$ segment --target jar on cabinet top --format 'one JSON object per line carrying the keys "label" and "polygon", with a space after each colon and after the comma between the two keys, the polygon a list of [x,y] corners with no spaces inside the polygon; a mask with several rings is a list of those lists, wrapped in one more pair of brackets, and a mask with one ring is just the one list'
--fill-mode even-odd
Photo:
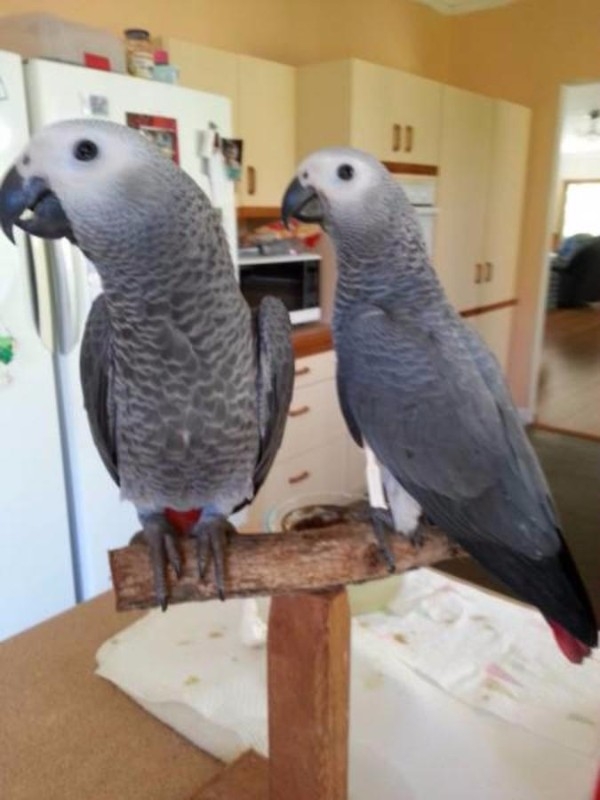
{"label": "jar on cabinet top", "polygon": [[152,79],[154,71],[154,54],[149,31],[142,29],[128,29],[124,31],[125,36],[127,67],[129,73],[137,77]]}

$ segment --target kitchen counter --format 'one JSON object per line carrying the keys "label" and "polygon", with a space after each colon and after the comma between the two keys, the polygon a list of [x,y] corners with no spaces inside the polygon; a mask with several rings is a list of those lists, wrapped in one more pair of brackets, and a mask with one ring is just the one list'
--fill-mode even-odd
{"label": "kitchen counter", "polygon": [[331,330],[330,326],[324,323],[308,323],[293,328],[292,339],[295,357],[299,358],[313,355],[333,349],[333,344]]}
{"label": "kitchen counter", "polygon": [[114,686],[94,674],[96,651],[102,643],[140,617],[142,612],[116,614],[112,593],[106,593],[0,644],[0,797],[10,800],[117,800],[186,800],[221,768],[220,762],[204,753],[142,710]]}

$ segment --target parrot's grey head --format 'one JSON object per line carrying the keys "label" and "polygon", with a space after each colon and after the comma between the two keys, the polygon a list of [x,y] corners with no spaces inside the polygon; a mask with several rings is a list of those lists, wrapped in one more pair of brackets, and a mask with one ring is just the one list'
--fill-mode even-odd
{"label": "parrot's grey head", "polygon": [[293,217],[301,221],[320,223],[327,231],[366,236],[373,232],[379,234],[389,215],[390,206],[404,201],[402,190],[394,182],[384,165],[371,155],[359,150],[348,148],[326,148],[313,153],[303,160],[298,169],[295,178],[289,186],[284,197],[282,207],[282,218],[286,223]]}
{"label": "parrot's grey head", "polygon": [[168,203],[166,189],[178,168],[137,131],[108,121],[84,119],[54,123],[34,135],[25,149],[6,175],[0,188],[0,221],[5,234],[13,240],[13,225],[31,234],[48,239],[67,237],[93,255],[99,241],[107,240],[117,225],[128,224],[132,234],[144,227],[152,228],[154,214]]}

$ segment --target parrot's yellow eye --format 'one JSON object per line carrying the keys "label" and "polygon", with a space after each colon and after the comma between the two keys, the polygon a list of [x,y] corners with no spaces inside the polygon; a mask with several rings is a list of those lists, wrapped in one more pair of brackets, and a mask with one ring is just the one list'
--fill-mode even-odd
{"label": "parrot's yellow eye", "polygon": [[98,146],[91,140],[84,139],[76,143],[73,153],[76,159],[82,161],[91,161],[99,154]]}
{"label": "parrot's yellow eye", "polygon": [[337,174],[339,178],[346,181],[351,180],[354,175],[354,168],[349,164],[343,164],[337,168]]}

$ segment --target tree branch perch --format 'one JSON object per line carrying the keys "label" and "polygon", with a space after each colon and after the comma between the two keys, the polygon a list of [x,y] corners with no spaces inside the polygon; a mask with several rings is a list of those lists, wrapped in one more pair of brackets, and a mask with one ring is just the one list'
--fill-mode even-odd
{"label": "tree branch perch", "polygon": [[[240,534],[231,538],[226,550],[225,587],[227,597],[242,597],[325,590],[344,585],[387,577],[389,573],[375,543],[371,525],[353,522],[316,529],[283,533]],[[119,611],[157,606],[148,549],[143,545],[135,544],[109,552],[112,577]],[[416,547],[400,535],[390,537],[389,544],[396,561],[396,573],[463,555],[462,551],[437,529],[423,526],[420,532],[421,545]],[[181,539],[181,547],[184,563],[182,577],[178,580],[169,566],[168,577],[171,603],[214,599],[218,596],[210,564],[206,580],[199,581],[194,540]]]}

